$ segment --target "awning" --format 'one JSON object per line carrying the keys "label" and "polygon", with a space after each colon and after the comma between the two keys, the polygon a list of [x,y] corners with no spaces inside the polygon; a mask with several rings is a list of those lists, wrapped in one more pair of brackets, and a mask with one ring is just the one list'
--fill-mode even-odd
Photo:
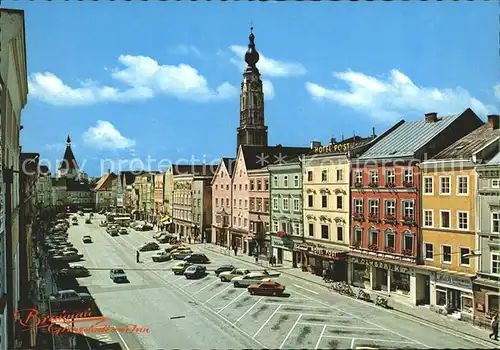
{"label": "awning", "polygon": [[163,217],[160,221],[160,223],[163,223],[170,220],[170,217],[168,216]]}

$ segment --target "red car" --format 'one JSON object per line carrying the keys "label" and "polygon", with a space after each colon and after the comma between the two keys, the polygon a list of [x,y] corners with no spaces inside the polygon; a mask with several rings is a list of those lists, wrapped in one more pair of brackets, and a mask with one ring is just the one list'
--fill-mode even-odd
{"label": "red car", "polygon": [[251,295],[271,295],[273,296],[282,295],[285,289],[285,286],[273,281],[264,281],[258,284],[253,284],[247,287],[247,289]]}

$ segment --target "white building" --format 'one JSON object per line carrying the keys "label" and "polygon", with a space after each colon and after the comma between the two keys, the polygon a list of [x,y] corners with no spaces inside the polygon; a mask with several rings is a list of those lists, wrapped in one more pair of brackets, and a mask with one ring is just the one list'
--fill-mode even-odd
{"label": "white building", "polygon": [[118,180],[118,176],[112,172],[108,171],[109,172],[104,175],[98,180],[96,185],[93,190],[95,194],[95,205],[97,211],[104,210],[115,210],[117,203]]}
{"label": "white building", "polygon": [[50,169],[46,166],[39,166],[39,175],[37,183],[37,204],[43,209],[53,206],[52,185]]}

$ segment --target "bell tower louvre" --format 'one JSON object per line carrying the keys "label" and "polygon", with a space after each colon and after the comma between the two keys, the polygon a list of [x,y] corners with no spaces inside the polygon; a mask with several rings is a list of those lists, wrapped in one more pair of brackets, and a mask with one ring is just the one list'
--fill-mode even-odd
{"label": "bell tower louvre", "polygon": [[251,27],[251,31],[249,39],[248,49],[245,55],[245,61],[247,65],[245,72],[243,74],[243,81],[241,86],[240,105],[240,125],[237,129],[237,150],[240,145],[245,146],[268,146],[268,127],[264,125],[264,99],[263,86],[259,71],[256,65],[259,60],[259,54],[256,49],[254,41],[255,37],[253,33],[253,27]]}

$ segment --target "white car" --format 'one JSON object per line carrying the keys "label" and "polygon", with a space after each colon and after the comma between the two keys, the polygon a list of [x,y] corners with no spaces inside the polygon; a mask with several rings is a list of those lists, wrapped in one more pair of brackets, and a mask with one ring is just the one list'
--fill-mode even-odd
{"label": "white car", "polygon": [[231,271],[227,271],[220,273],[218,277],[219,277],[222,282],[227,282],[231,281],[234,277],[241,276],[243,276],[248,274],[251,272],[247,269],[241,268],[236,268]]}
{"label": "white car", "polygon": [[234,287],[238,288],[241,287],[247,287],[251,284],[258,284],[263,281],[271,281],[271,279],[268,275],[258,272],[253,272],[255,273],[250,273],[246,275],[234,277],[231,281],[234,285]]}

